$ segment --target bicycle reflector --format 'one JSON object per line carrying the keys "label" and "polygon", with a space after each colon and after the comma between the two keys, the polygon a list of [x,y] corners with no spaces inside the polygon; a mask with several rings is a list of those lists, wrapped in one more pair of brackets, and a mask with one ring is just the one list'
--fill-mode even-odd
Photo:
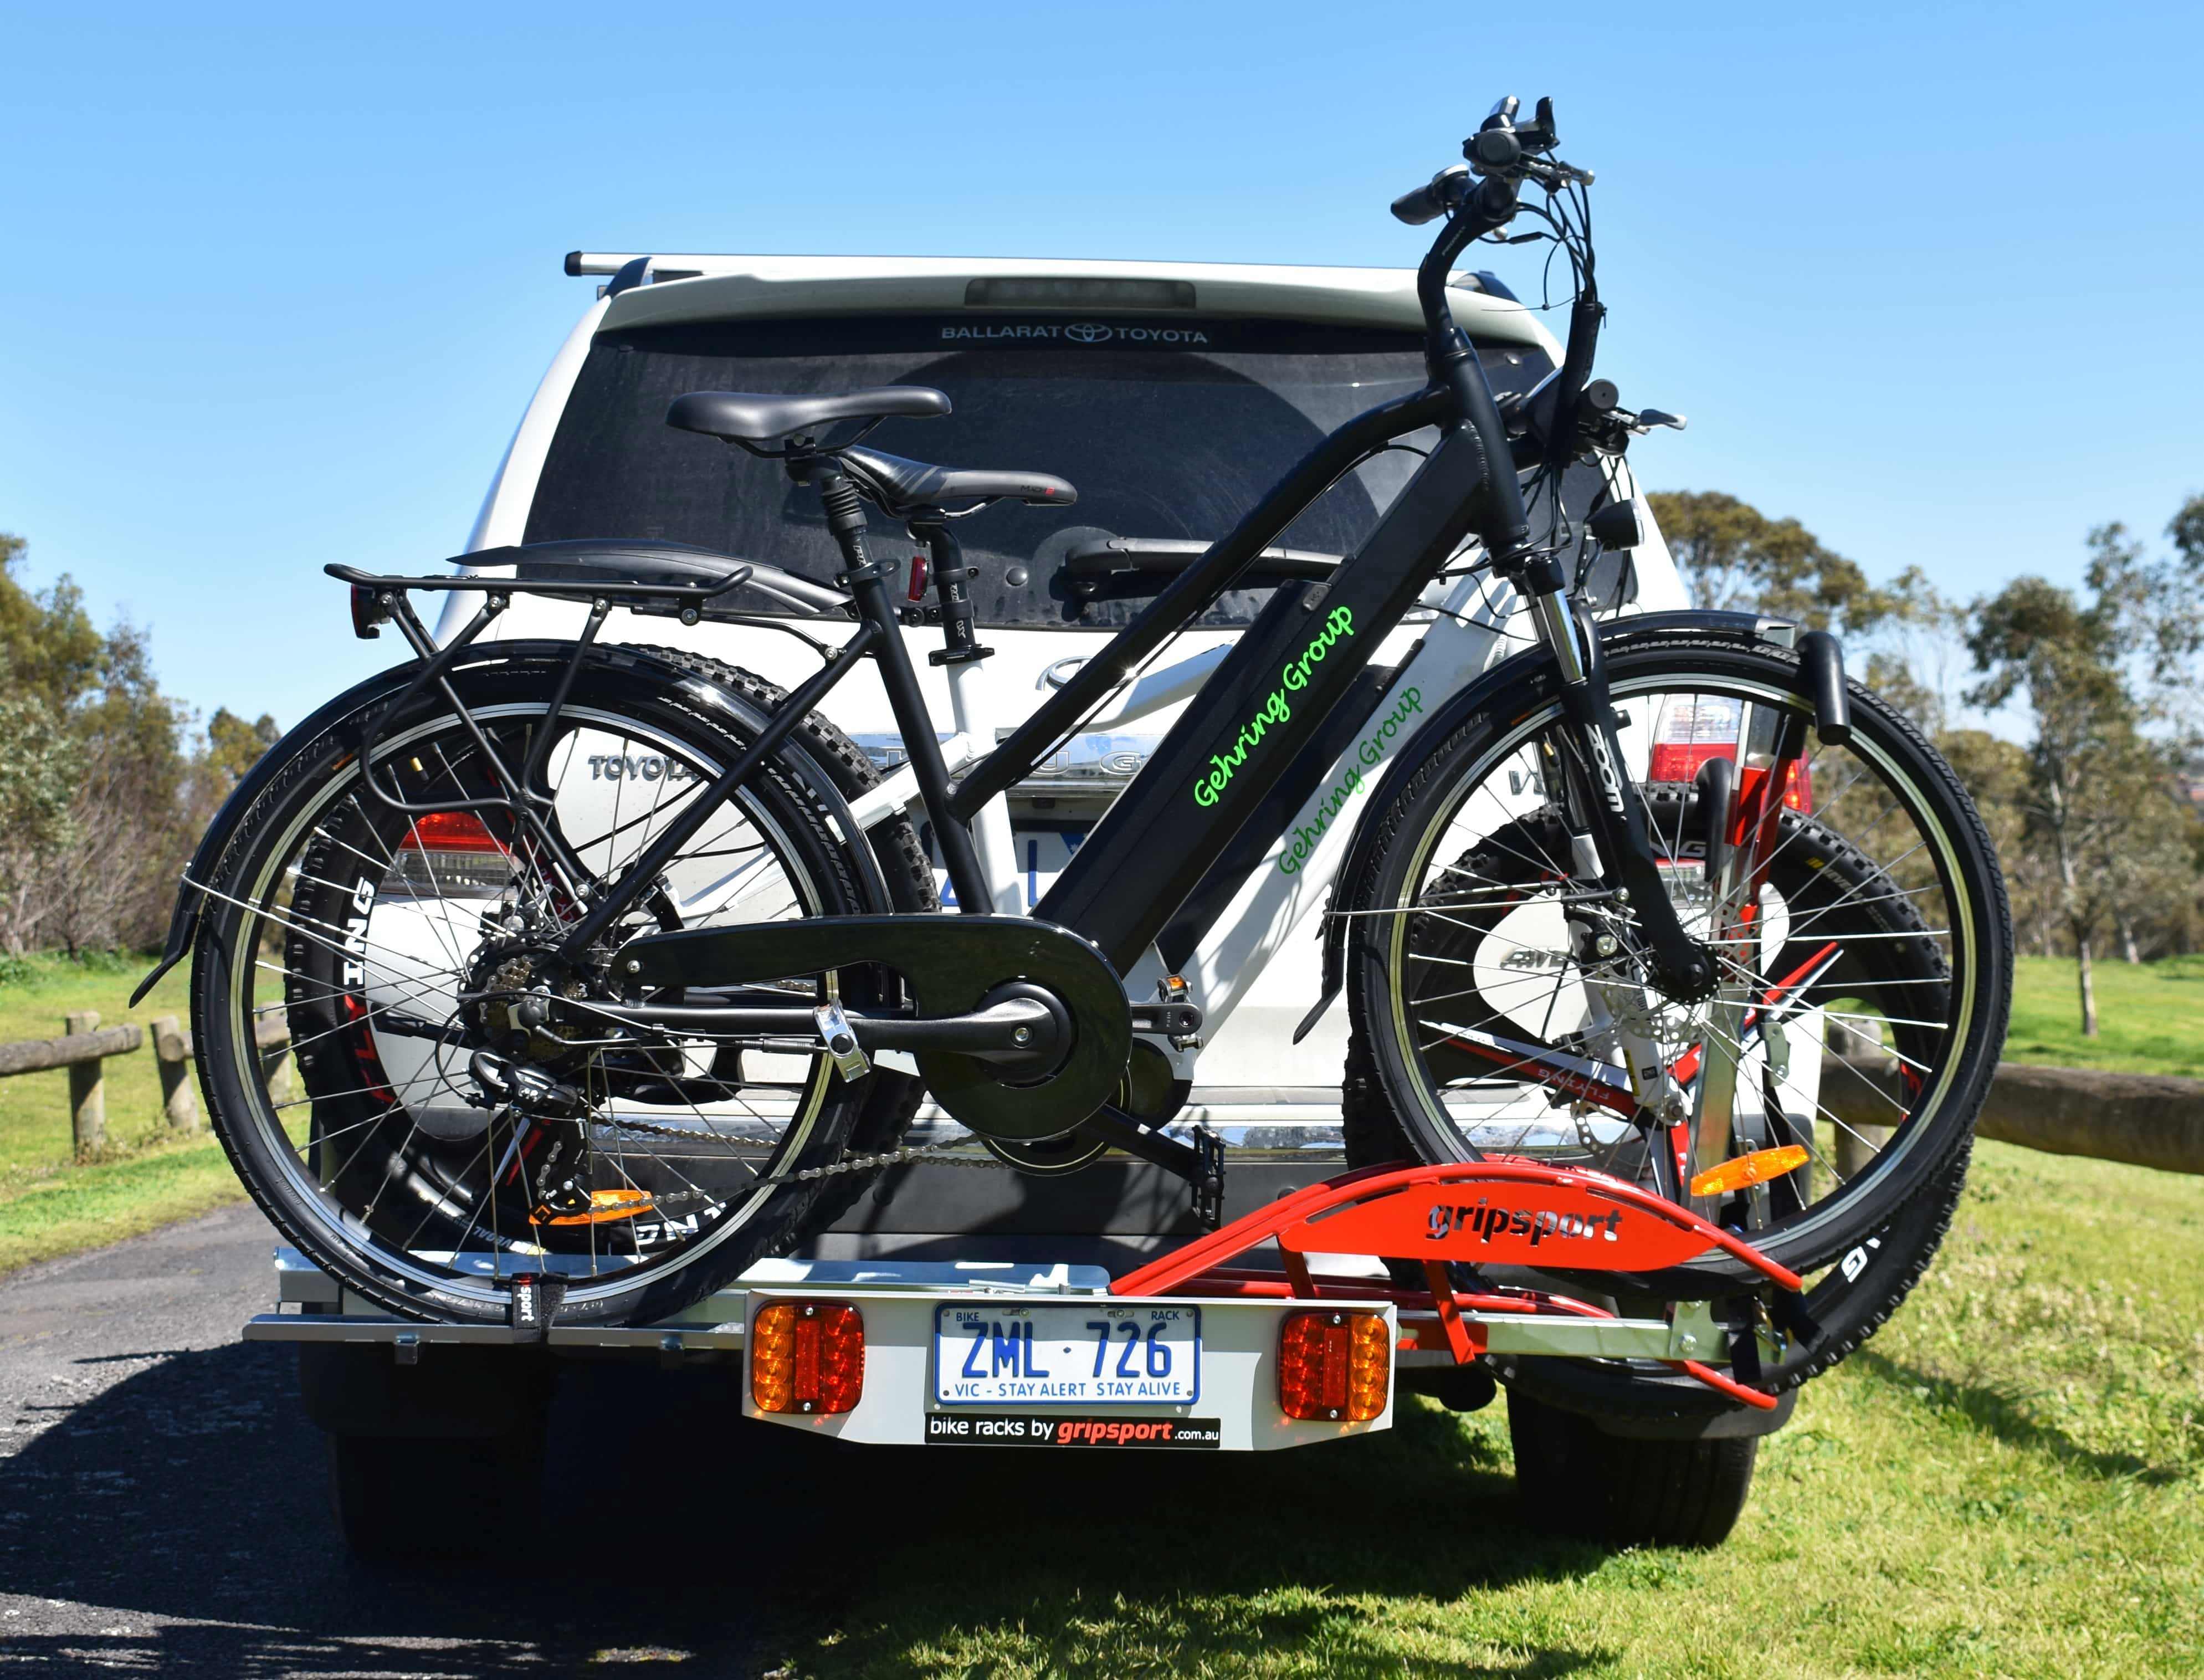
{"label": "bicycle reflector", "polygon": [[761,1412],[821,1416],[847,1413],[855,1408],[862,1394],[864,1364],[864,1334],[862,1316],[856,1306],[836,1303],[776,1302],[760,1309],[751,1326],[749,1353],[752,1398]]}
{"label": "bicycle reflector", "polygon": [[1366,1422],[1382,1415],[1387,1403],[1392,1355],[1383,1313],[1316,1310],[1295,1312],[1286,1316],[1281,1330],[1278,1375],[1280,1407],[1289,1417],[1301,1420]]}
{"label": "bicycle reflector", "polygon": [[1792,1145],[1753,1152],[1721,1163],[1692,1177],[1689,1190],[1695,1198],[1726,1195],[1786,1174],[1808,1162],[1810,1152],[1803,1146]]}

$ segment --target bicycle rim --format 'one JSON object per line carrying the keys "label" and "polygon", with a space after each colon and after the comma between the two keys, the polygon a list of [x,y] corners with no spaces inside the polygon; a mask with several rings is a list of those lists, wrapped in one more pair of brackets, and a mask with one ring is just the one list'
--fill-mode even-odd
{"label": "bicycle rim", "polygon": [[[1613,1024],[1631,1013],[1686,1101],[1696,1107],[1715,1045],[1727,1047],[1742,1100],[1731,1154],[1795,1145],[1807,1151],[1806,1166],[1701,1208],[1803,1255],[1857,1230],[1860,1210],[1933,1172],[1958,1135],[1928,1123],[1958,1096],[1988,998],[1977,958],[1983,947],[1962,849],[1928,786],[1865,718],[1846,748],[1811,747],[1792,775],[1749,942],[1722,951],[1733,1013],[1680,1006],[1613,981],[1643,977],[1642,945],[1624,905],[1577,870],[1552,793],[1569,739],[1557,699],[1532,706],[1484,743],[1414,817],[1405,868],[1387,873],[1381,948],[1392,1047],[1409,1089],[1395,1095],[1426,1154],[1461,1160],[1497,1152],[1587,1165],[1660,1188],[1669,1127],[1645,1125]],[[1638,670],[1620,661],[1612,681],[1632,778],[1654,787],[1655,846],[1686,926],[1705,937],[1712,906],[1691,903],[1705,869],[1690,778],[1721,746],[1721,715],[1730,715],[1729,754],[1749,776],[1755,742],[1804,707],[1786,685],[1747,675]],[[1855,1077],[1823,1054],[1837,1026],[1881,1038],[1901,1071],[1887,1137],[1833,1108],[1822,1080]],[[1604,929],[1617,941],[1620,962],[1598,963],[1579,941]],[[1668,1192],[1716,1162],[1686,1157],[1667,1181]],[[1759,1024],[1733,1006],[1740,992],[1758,1009]]]}
{"label": "bicycle rim", "polygon": [[[593,1188],[590,1216],[574,1224],[531,1223],[507,1190],[532,1190],[518,1124],[500,1127],[472,1098],[467,1043],[447,1044],[419,1036],[459,1021],[458,994],[499,975],[479,954],[478,925],[503,903],[548,892],[550,868],[492,820],[400,816],[380,807],[348,759],[286,812],[228,895],[236,915],[222,1004],[245,1113],[221,1117],[254,1129],[283,1180],[278,1196],[308,1246],[335,1248],[429,1298],[482,1312],[501,1309],[505,1278],[520,1270],[561,1274],[573,1309],[649,1286],[695,1264],[747,1227],[778,1193],[774,1178],[826,1128],[832,1069],[821,1054],[791,1046],[770,1076],[731,1083],[702,1076],[722,1098],[700,1103],[694,1095],[704,1046],[669,1041],[640,1071],[582,1046],[569,1077],[590,1093],[592,1141],[610,1183]],[[674,729],[592,705],[570,705],[545,778],[559,793],[558,819],[588,811],[600,829],[565,835],[599,879],[616,873],[721,767],[703,731]],[[802,813],[751,789],[714,816],[667,873],[691,926],[824,914],[830,905],[797,827]],[[377,759],[414,795],[447,798],[466,779],[461,724],[448,712],[392,734]],[[278,1095],[256,1048],[255,1022],[279,1012],[291,1026],[303,1095]],[[544,708],[532,702],[469,709],[494,739],[508,739]],[[317,873],[309,864],[341,859],[349,873]],[[597,1189],[631,1194],[596,1207]]]}

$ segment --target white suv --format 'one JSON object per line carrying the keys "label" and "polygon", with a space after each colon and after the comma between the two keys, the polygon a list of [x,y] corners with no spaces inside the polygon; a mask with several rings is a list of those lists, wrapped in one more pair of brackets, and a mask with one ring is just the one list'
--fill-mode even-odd
{"label": "white suv", "polygon": [[[838,562],[814,496],[795,490],[778,466],[664,424],[668,404],[692,389],[817,394],[906,382],[947,392],[956,412],[945,419],[888,421],[868,440],[890,452],[945,465],[1045,470],[1078,487],[1075,508],[1001,506],[965,528],[993,725],[1005,731],[1140,607],[1175,566],[1231,527],[1292,463],[1350,417],[1425,383],[1412,270],[991,259],[572,254],[567,273],[612,276],[556,356],[518,427],[472,533],[470,551],[557,539],[636,537],[690,543],[826,582]],[[1188,1118],[1226,1126],[1228,1141],[1303,1148],[1336,1143],[1347,1012],[1339,1004],[1296,1044],[1294,1031],[1321,991],[1314,913],[1205,1044]],[[1136,733],[1082,733],[1012,795],[1012,821],[1030,905],[1177,715],[1146,717]],[[1489,275],[1460,274],[1453,306],[1500,397],[1527,390],[1553,368],[1559,349],[1538,318]],[[1413,456],[1394,452],[1354,471],[1290,528],[1284,546],[1326,556],[1351,553],[1409,476]],[[625,621],[636,638],[685,644],[791,686],[818,664],[802,639],[765,627]],[[1607,610],[1650,610],[1686,604],[1665,550],[1654,533],[1591,591]],[[886,698],[869,665],[834,692],[829,715],[885,765],[901,758]],[[1176,649],[1181,656],[1230,639],[1268,596],[1256,586],[1226,595]],[[498,627],[507,637],[573,634],[582,609],[523,595]],[[951,716],[942,672],[924,659],[939,631],[908,631],[938,719]],[[1429,612],[1412,613],[1381,665],[1396,663]],[[892,525],[876,519],[875,555],[895,556]],[[1588,498],[1596,469],[1579,466],[1576,495]]]}

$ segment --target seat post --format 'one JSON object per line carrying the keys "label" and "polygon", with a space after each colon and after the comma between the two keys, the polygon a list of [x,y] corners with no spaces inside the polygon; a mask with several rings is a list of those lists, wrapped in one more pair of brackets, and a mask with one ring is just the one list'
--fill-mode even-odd
{"label": "seat post", "polygon": [[[915,509],[905,520],[913,535],[928,545],[945,647],[929,655],[929,663],[946,668],[955,727],[986,752],[996,745],[991,680],[982,664],[993,650],[977,644],[969,585],[977,570],[968,566],[945,512],[937,507]],[[1001,915],[1025,914],[1014,840],[1005,800],[993,800],[974,815],[971,831],[980,866],[992,890],[989,906]]]}
{"label": "seat post", "polygon": [[983,914],[993,907],[987,877],[975,851],[971,830],[951,809],[949,775],[933,719],[917,681],[895,607],[886,587],[887,570],[871,560],[866,547],[868,524],[859,492],[847,476],[831,460],[805,464],[816,484],[830,527],[844,555],[846,568],[836,579],[850,590],[860,616],[879,629],[870,655],[875,659],[945,865],[963,912]]}

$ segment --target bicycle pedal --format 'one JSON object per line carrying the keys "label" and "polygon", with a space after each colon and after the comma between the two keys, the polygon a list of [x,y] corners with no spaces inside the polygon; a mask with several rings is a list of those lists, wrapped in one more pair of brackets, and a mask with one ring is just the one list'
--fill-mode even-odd
{"label": "bicycle pedal", "polygon": [[595,1189],[578,1197],[562,1190],[560,1206],[554,1207],[548,1198],[531,1214],[532,1224],[558,1226],[595,1226],[632,1219],[654,1211],[656,1202],[651,1193],[633,1188]]}

